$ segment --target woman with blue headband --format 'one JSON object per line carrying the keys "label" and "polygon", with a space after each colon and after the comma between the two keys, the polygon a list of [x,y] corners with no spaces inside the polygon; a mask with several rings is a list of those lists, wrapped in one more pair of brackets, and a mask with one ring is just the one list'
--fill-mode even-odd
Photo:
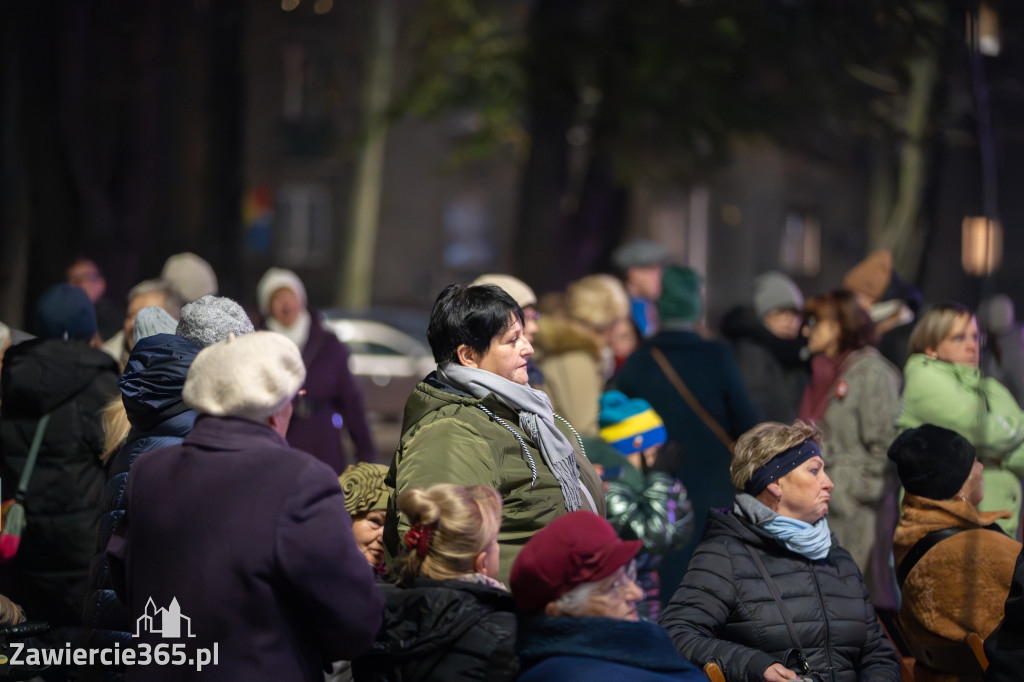
{"label": "woman with blue headband", "polygon": [[883,632],[868,598],[862,575],[849,553],[839,546],[826,521],[833,486],[819,448],[821,433],[813,426],[797,420],[792,426],[768,421],[753,428],[738,439],[729,472],[736,492],[733,510],[712,510],[687,572],[660,619],[681,654],[700,666],[715,661],[729,680],[763,680],[767,682],[802,679],[838,682],[901,680],[897,654]]}

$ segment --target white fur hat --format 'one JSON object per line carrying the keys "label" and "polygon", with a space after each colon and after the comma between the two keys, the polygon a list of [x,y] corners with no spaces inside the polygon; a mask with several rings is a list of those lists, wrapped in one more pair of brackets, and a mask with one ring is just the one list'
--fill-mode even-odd
{"label": "white fur hat", "polygon": [[261,278],[257,286],[257,301],[260,313],[266,318],[269,314],[269,308],[272,295],[280,289],[285,288],[292,290],[298,297],[305,308],[307,301],[306,290],[300,278],[292,271],[287,269],[272,267]]}
{"label": "white fur hat", "polygon": [[199,352],[188,371],[183,391],[184,403],[203,414],[238,417],[260,422],[284,408],[305,382],[306,371],[298,348],[289,338],[275,332],[261,331],[236,337],[232,334],[225,340],[211,345]]}

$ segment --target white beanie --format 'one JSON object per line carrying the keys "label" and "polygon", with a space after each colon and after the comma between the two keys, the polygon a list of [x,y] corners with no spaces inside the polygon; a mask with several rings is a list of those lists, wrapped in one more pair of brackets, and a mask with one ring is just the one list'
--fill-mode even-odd
{"label": "white beanie", "polygon": [[292,271],[287,269],[272,267],[261,278],[257,286],[257,302],[260,313],[266,318],[269,314],[270,302],[274,293],[280,289],[286,288],[294,292],[304,308],[307,304],[307,299],[305,287],[297,275]]}
{"label": "white beanie", "polygon": [[161,278],[167,281],[182,299],[185,304],[194,301],[205,295],[216,295],[218,291],[218,282],[215,272],[208,262],[196,254],[189,252],[183,252],[169,257],[163,266]]}
{"label": "white beanie", "polygon": [[262,422],[285,407],[293,398],[305,381],[306,372],[298,347],[290,340],[277,332],[261,331],[237,337],[233,335],[200,351],[189,369],[182,394],[185,404],[203,414],[237,417]]}
{"label": "white beanie", "polygon": [[505,291],[522,308],[537,305],[537,298],[533,290],[521,280],[512,276],[503,274],[484,274],[475,279],[469,286],[492,285]]}

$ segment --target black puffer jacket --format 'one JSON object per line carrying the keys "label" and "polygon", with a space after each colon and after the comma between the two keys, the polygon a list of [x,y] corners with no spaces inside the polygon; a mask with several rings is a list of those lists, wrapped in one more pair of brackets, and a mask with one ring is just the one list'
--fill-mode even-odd
{"label": "black puffer jacket", "polygon": [[789,423],[796,419],[801,398],[810,378],[809,354],[805,351],[806,339],[801,336],[795,339],[785,339],[777,337],[767,328],[751,307],[740,307],[732,310],[723,317],[720,330],[731,342],[735,355],[736,362],[743,376],[749,395],[765,420]]}
{"label": "black puffer jacket", "polygon": [[359,681],[402,681],[445,682],[463,680],[498,682],[515,679],[518,672],[515,644],[516,622],[513,597],[508,591],[460,580],[436,581],[417,577],[406,587],[380,585],[386,600],[382,624],[373,650],[353,661],[354,680]]}
{"label": "black puffer jacket", "polygon": [[774,538],[737,513],[712,511],[687,573],[660,620],[683,655],[699,666],[715,660],[730,681],[761,682],[764,672],[773,662],[787,664],[787,652],[795,647],[782,615],[747,548],[757,552],[776,584],[789,611],[810,667],[826,682],[900,681],[900,669],[894,650],[883,633],[868,599],[862,577],[851,556],[836,543],[835,537],[828,557],[812,561],[785,548]]}
{"label": "black puffer jacket", "polygon": [[117,366],[111,357],[79,340],[37,339],[14,346],[5,353],[2,374],[2,417],[0,421],[0,472],[6,497],[13,495],[23,469],[38,421],[45,413],[51,415],[26,495],[26,524],[18,554],[12,562],[0,566],[0,590],[23,607],[31,619],[47,621],[56,626],[78,626],[85,593],[89,562],[93,552],[104,473],[99,457],[104,443],[99,411],[116,394]]}
{"label": "black puffer jacket", "polygon": [[139,455],[152,450],[180,443],[192,428],[197,414],[182,402],[182,391],[187,372],[200,348],[192,341],[176,335],[162,334],[141,339],[134,347],[119,385],[127,415],[132,428],[125,444],[110,461],[100,506],[103,515],[96,538],[96,553],[90,569],[89,587],[90,593],[85,605],[84,622],[89,629],[88,647],[112,647],[116,641],[123,645],[130,642],[134,624],[126,605],[119,601],[114,593],[105,552],[107,543],[123,517],[126,504],[124,492],[130,468]]}

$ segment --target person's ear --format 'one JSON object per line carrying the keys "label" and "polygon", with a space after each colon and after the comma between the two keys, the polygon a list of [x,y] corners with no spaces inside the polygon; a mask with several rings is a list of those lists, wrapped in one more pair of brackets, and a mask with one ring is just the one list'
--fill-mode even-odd
{"label": "person's ear", "polygon": [[466,344],[461,344],[456,350],[457,357],[461,365],[474,368],[478,368],[477,355],[475,351]]}
{"label": "person's ear", "polygon": [[475,572],[487,576],[487,569],[486,564],[488,555],[486,550],[476,556],[473,561],[473,568]]}
{"label": "person's ear", "polygon": [[925,355],[933,359],[937,359],[937,352],[935,346],[927,346],[925,349]]}
{"label": "person's ear", "polygon": [[773,481],[767,485],[766,489],[774,498],[781,499],[782,495],[781,487],[778,481]]}

